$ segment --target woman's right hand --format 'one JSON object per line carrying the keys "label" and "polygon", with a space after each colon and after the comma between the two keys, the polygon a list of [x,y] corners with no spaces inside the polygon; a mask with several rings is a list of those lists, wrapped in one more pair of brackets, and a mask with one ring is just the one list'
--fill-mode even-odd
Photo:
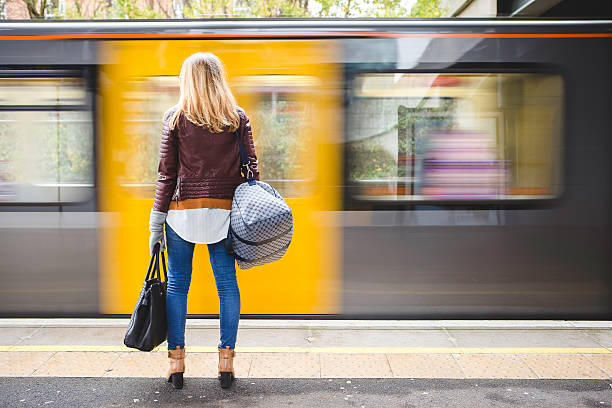
{"label": "woman's right hand", "polygon": [[163,228],[167,215],[167,213],[151,210],[150,218],[149,223],[149,228],[150,232],[149,243],[150,255],[152,256],[154,252],[154,248],[156,243],[160,242],[160,250],[163,251],[166,249],[165,239],[164,235]]}

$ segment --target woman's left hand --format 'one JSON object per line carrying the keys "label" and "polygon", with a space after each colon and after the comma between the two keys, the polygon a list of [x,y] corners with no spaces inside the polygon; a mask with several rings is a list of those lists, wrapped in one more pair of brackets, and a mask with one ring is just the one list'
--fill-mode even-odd
{"label": "woman's left hand", "polygon": [[163,230],[163,226],[167,217],[167,213],[151,210],[149,225],[150,235],[149,239],[149,243],[150,255],[152,256],[154,252],[155,243],[160,242],[160,251],[164,251],[166,248],[165,239]]}

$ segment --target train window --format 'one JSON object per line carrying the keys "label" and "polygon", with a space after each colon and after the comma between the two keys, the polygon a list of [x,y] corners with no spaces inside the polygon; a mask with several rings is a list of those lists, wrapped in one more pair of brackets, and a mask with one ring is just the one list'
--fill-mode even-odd
{"label": "train window", "polygon": [[91,113],[85,106],[85,85],[83,79],[73,78],[0,78],[0,201],[7,203],[62,203],[86,201],[92,197],[94,181],[93,168],[93,137]]}
{"label": "train window", "polygon": [[410,202],[476,200],[517,200],[554,198],[560,194],[560,148],[562,113],[562,79],[557,75],[536,73],[444,74],[416,73],[369,73],[356,76],[352,82],[347,121],[347,169],[350,198],[358,201]]}
{"label": "train window", "polygon": [[50,106],[82,105],[86,103],[86,93],[83,79],[79,78],[0,78],[0,105],[15,105],[20,106],[27,105],[52,107]]}
{"label": "train window", "polygon": [[124,134],[129,135],[129,139],[124,146],[125,152],[123,156],[125,164],[125,171],[121,178],[121,185],[129,190],[132,194],[141,198],[151,199],[157,178],[157,173],[159,158],[159,152],[163,115],[169,108],[177,103],[179,97],[178,76],[158,76],[156,77],[141,77],[133,78],[127,83],[122,95],[124,100],[125,120],[123,124]]}
{"label": "train window", "polygon": [[238,92],[248,102],[249,112],[255,139],[260,171],[264,180],[271,183],[284,197],[302,197],[309,195],[309,182],[316,169],[312,168],[314,161],[313,136],[313,119],[311,90],[317,85],[318,80],[312,76],[282,75],[259,75],[239,77],[234,81]]}
{"label": "train window", "polygon": [[[306,180],[313,174],[313,169],[308,167],[308,163],[313,163],[313,149],[309,149],[312,132],[308,131],[312,119],[310,102],[305,97],[306,91],[314,82],[314,78],[302,76],[281,75],[237,77],[231,84],[237,90],[236,94],[247,112],[251,121],[262,178],[271,183],[285,197],[305,196],[308,184]],[[171,106],[175,105],[179,96],[178,77],[174,76],[132,78],[125,89],[123,95],[125,101],[126,119],[124,123],[125,133],[130,135],[130,142],[125,145],[125,155],[126,171],[120,183],[135,195],[142,198],[150,198],[157,176],[158,157],[162,115]]]}

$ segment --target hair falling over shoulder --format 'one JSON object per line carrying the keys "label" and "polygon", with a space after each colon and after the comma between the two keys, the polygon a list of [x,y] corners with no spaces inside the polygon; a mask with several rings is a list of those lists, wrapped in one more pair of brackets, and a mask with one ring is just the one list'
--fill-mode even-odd
{"label": "hair falling over shoulder", "polygon": [[210,131],[216,133],[236,130],[240,123],[240,118],[236,108],[236,101],[227,83],[226,76],[223,64],[217,56],[208,52],[198,52],[188,57],[183,63],[179,77],[180,95],[177,108],[170,120],[170,128],[175,129],[181,113],[192,123],[206,128]]}

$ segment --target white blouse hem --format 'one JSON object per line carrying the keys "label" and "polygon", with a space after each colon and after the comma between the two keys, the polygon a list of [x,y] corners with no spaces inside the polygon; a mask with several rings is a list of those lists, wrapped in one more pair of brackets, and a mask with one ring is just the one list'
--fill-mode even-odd
{"label": "white blouse hem", "polygon": [[199,244],[209,244],[216,243],[226,238],[229,230],[230,218],[230,210],[214,208],[199,208],[195,209],[168,210],[166,221],[170,226],[180,237],[186,241]]}

